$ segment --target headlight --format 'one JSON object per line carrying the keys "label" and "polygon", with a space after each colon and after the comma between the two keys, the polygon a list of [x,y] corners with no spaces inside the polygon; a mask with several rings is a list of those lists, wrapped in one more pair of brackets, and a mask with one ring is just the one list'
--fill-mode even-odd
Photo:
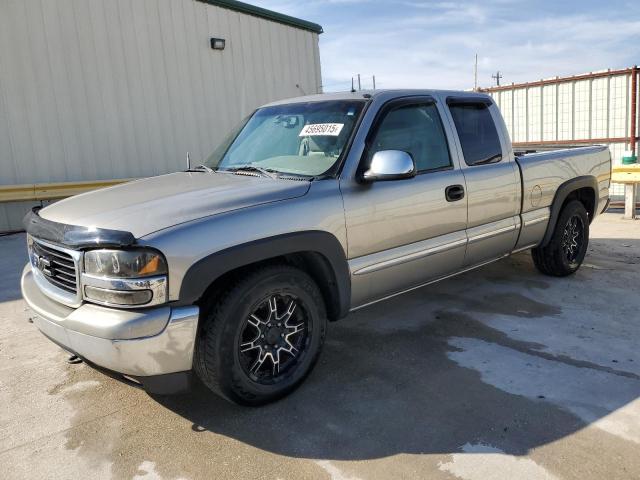
{"label": "headlight", "polygon": [[131,250],[118,250],[108,249],[87,251],[84,256],[84,270],[82,274],[83,295],[86,300],[105,305],[127,308],[158,305],[168,302],[168,270],[166,260],[160,252],[150,249],[141,249]]}
{"label": "headlight", "polygon": [[84,270],[86,274],[120,278],[142,278],[150,276],[163,275],[167,273],[167,267],[165,259],[160,253],[153,250],[93,250],[86,253],[84,257]]}

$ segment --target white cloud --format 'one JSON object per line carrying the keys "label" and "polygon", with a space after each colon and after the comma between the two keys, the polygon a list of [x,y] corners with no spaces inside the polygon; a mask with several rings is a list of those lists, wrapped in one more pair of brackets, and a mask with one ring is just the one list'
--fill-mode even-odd
{"label": "white cloud", "polygon": [[364,0],[338,0],[299,2],[288,0],[265,0],[253,3],[321,23],[326,31],[321,37],[322,79],[328,90],[348,89],[350,77],[358,72],[367,77],[375,73],[380,88],[424,87],[439,88],[470,88],[473,84],[473,59],[476,52],[479,56],[479,84],[487,87],[491,82],[491,74],[500,69],[504,82],[530,81],[545,77],[583,73],[590,71],[628,66],[634,62],[640,35],[640,11],[636,5],[591,6],[586,2],[558,6],[533,4],[512,0],[491,0],[483,2],[424,2],[408,0],[393,3]]}

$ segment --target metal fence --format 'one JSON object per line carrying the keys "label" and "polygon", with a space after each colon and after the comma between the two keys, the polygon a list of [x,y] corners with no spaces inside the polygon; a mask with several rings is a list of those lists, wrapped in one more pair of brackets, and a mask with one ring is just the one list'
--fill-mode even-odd
{"label": "metal fence", "polygon": [[[481,90],[490,94],[501,110],[515,149],[537,149],[560,148],[590,144],[606,144],[610,148],[614,165],[620,164],[625,151],[636,151],[636,141],[638,137],[638,68],[634,67],[618,70],[609,70],[569,77],[559,77],[532,82],[500,86]],[[615,198],[624,195],[624,186],[613,183],[611,193]]]}

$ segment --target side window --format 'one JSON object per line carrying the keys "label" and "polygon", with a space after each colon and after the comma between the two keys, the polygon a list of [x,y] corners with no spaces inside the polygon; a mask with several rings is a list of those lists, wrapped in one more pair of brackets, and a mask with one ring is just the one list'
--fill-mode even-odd
{"label": "side window", "polygon": [[386,150],[399,150],[407,152],[411,155],[416,165],[416,171],[421,172],[449,167],[451,163],[447,140],[439,114],[435,105],[431,104],[418,104],[402,106],[389,111],[381,121],[370,144],[369,151],[369,161],[376,152]]}
{"label": "side window", "polygon": [[466,164],[471,166],[499,162],[502,158],[502,151],[496,127],[490,112],[488,106],[482,103],[469,103],[467,104],[453,104],[449,106],[461,144]]}

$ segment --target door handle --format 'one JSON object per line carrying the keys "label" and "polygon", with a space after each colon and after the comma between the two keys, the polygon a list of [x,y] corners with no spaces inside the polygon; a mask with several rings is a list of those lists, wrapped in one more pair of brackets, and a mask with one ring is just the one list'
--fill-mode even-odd
{"label": "door handle", "polygon": [[446,187],[445,192],[445,197],[448,202],[458,201],[464,198],[465,194],[464,187],[458,184],[459,185],[453,185]]}

